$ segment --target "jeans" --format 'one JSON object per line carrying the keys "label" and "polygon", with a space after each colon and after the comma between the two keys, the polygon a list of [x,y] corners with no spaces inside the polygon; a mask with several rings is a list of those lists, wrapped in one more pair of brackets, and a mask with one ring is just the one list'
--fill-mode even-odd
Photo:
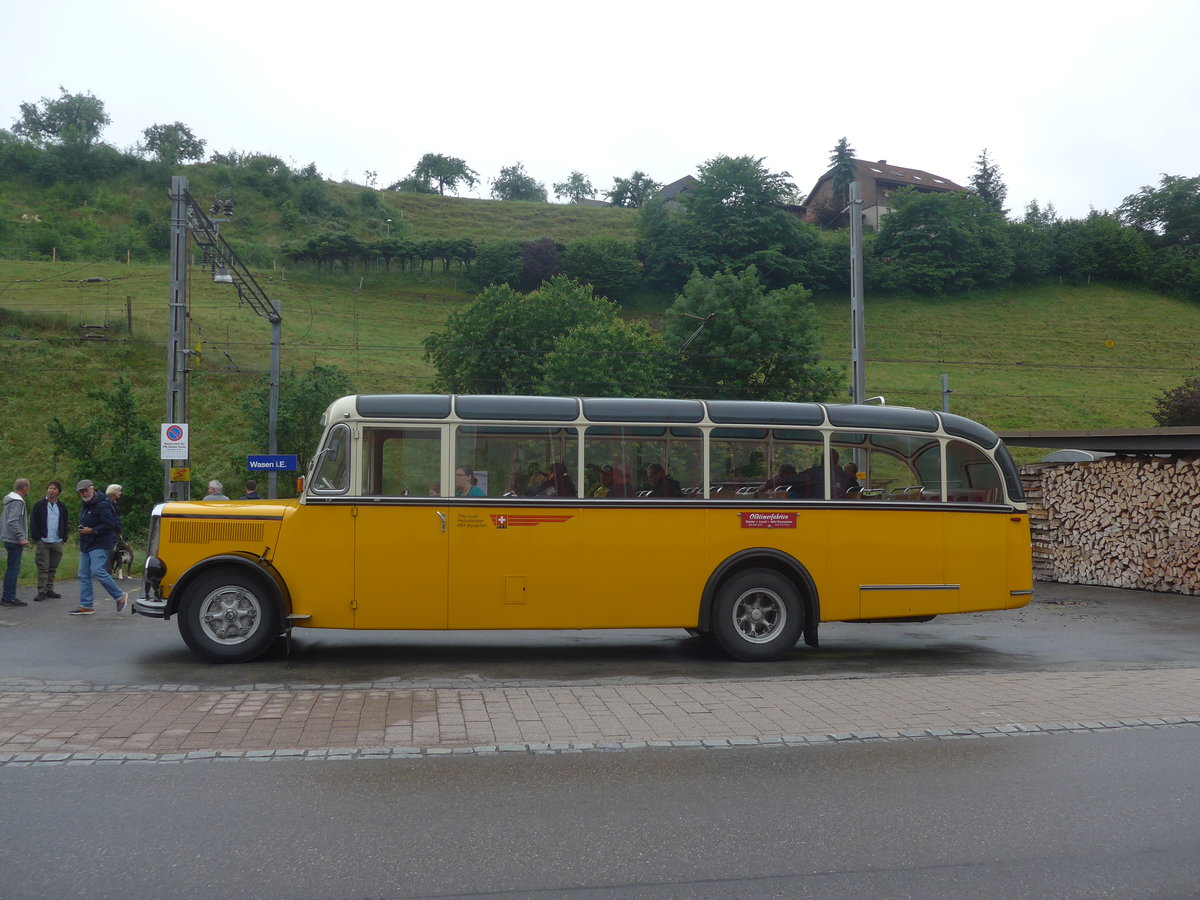
{"label": "jeans", "polygon": [[7,566],[4,577],[2,600],[8,602],[17,600],[16,593],[17,583],[20,572],[20,567],[23,550],[23,544],[5,541],[4,545],[7,552]]}
{"label": "jeans", "polygon": [[108,551],[102,548],[97,548],[86,552],[81,550],[79,566],[80,598],[80,605],[85,608],[93,609],[93,590],[92,577],[97,578],[110,596],[115,600],[121,597],[123,592],[119,589],[112,577],[106,570],[105,566],[108,558]]}

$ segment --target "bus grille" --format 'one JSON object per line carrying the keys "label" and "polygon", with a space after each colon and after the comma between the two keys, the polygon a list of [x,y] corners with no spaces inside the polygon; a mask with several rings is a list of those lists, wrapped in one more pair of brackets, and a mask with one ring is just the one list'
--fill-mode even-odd
{"label": "bus grille", "polygon": [[242,542],[261,543],[264,536],[264,522],[194,521],[169,521],[169,539],[171,543],[188,544],[207,544],[217,542]]}

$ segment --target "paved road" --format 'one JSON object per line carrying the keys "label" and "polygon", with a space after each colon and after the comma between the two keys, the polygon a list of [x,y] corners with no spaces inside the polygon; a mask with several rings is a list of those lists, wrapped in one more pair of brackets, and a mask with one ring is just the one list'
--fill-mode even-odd
{"label": "paved road", "polygon": [[754,898],[763,897],[1076,898],[1195,897],[1200,883],[1200,826],[1195,727],[1011,738],[865,743],[798,748],[650,751],[339,762],[317,761],[0,768],[6,835],[0,846],[0,894],[9,900],[50,898],[247,898],[553,897]]}
{"label": "paved road", "polygon": [[172,624],[103,611],[90,619],[67,617],[72,597],[5,611],[0,620],[5,652],[0,659],[0,764],[79,764],[93,761],[302,755],[336,757],[556,751],[610,747],[799,743],[1076,729],[1102,730],[1187,724],[1200,714],[1200,604],[1195,598],[1098,588],[1046,585],[1026,610],[947,617],[919,625],[830,625],[823,628],[821,649],[799,647],[786,661],[763,665],[735,664],[678,631],[439,634],[395,634],[299,631],[292,656],[240,666],[213,666],[198,661],[185,649]]}

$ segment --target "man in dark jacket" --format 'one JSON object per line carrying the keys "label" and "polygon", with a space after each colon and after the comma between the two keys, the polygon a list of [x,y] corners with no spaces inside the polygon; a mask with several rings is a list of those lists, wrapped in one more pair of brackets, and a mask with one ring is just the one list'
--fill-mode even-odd
{"label": "man in dark jacket", "polygon": [[678,481],[668,475],[661,463],[653,463],[646,467],[646,476],[651,486],[648,496],[655,497],[679,497],[683,496],[681,487]]}
{"label": "man in dark jacket", "polygon": [[80,557],[79,570],[80,592],[80,607],[70,611],[71,615],[94,615],[92,577],[96,578],[115,601],[118,614],[125,609],[129,601],[129,595],[120,591],[112,577],[106,570],[106,564],[114,546],[119,528],[119,522],[116,512],[106,497],[97,492],[91,479],[83,479],[76,484],[82,503],[78,530],[80,535]]}
{"label": "man in dark jacket", "polygon": [[46,496],[34,504],[31,511],[30,535],[35,544],[35,558],[37,573],[37,593],[33,600],[41,601],[47,598],[59,599],[61,595],[53,590],[57,569],[60,564],[68,531],[69,519],[67,506],[59,500],[62,485],[56,481],[51,481],[46,488]]}

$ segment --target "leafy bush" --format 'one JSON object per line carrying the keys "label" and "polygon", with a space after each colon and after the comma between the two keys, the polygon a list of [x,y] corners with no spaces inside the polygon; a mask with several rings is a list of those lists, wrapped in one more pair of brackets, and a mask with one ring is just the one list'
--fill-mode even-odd
{"label": "leafy bush", "polygon": [[597,236],[575,240],[568,243],[562,257],[562,268],[565,275],[579,282],[592,285],[596,293],[620,303],[638,287],[640,279],[640,267],[632,244],[612,237]]}

